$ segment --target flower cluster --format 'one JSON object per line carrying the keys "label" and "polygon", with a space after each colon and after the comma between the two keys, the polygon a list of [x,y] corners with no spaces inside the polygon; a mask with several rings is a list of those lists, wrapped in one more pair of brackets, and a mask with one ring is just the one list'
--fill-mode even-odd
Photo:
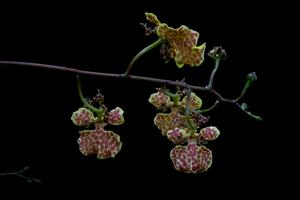
{"label": "flower cluster", "polygon": [[80,136],[78,140],[79,148],[82,154],[86,155],[91,155],[96,154],[98,159],[103,159],[113,157],[121,150],[122,144],[119,136],[112,131],[103,129],[107,124],[114,125],[120,125],[124,123],[124,119],[123,115],[124,111],[119,107],[117,107],[111,111],[107,111],[106,107],[103,105],[95,111],[96,117],[92,111],[87,108],[83,107],[79,108],[77,111],[73,112],[71,119],[75,125],[80,126],[84,126],[88,127],[92,126],[96,127],[92,130],[87,130],[79,131]]}
{"label": "flower cluster", "polygon": [[[200,109],[202,105],[202,101],[195,93],[191,92],[188,94],[178,91],[174,94],[166,90],[159,89],[158,92],[151,95],[148,101],[159,110],[166,111],[157,114],[154,119],[154,123],[160,130],[162,135],[165,136],[175,144],[178,144],[171,151],[170,156],[176,170],[188,173],[199,173],[208,170],[212,163],[212,152],[203,145],[207,141],[216,139],[220,133],[216,127],[212,126],[201,128],[208,121],[208,117],[202,115]],[[188,145],[183,146],[184,142]]]}
{"label": "flower cluster", "polygon": [[[219,97],[214,105],[207,109],[201,111],[202,101],[190,88],[195,88],[188,85],[178,84],[176,93],[171,92],[165,88],[159,88],[157,92],[151,95],[148,100],[150,103],[160,111],[154,118],[154,123],[164,136],[176,145],[170,152],[170,157],[176,170],[187,173],[197,173],[206,171],[210,168],[213,159],[212,155],[212,151],[205,146],[209,141],[214,140],[219,137],[220,131],[214,126],[205,126],[210,117],[202,115],[204,113],[210,111],[221,101],[236,103],[244,94],[247,89],[251,84],[257,78],[255,73],[251,73],[248,77],[247,82],[240,96],[236,100],[225,99],[216,92],[213,93]],[[85,107],[80,108],[74,112],[71,118],[74,124],[78,126],[95,127],[93,130],[84,130],[79,132],[80,134],[78,141],[80,151],[85,155],[97,154],[97,158],[104,159],[110,157],[114,157],[120,150],[122,146],[119,135],[109,130],[104,129],[106,125],[121,125],[124,121],[123,110],[118,107],[110,111],[107,108],[103,103],[105,97],[99,92],[93,99],[85,99],[82,94],[80,86],[80,82],[78,77],[78,89],[79,95]],[[189,65],[192,67],[201,65],[204,60],[204,55],[206,47],[206,42],[198,46],[199,33],[183,25],[178,28],[169,27],[166,23],[161,23],[153,13],[145,13],[147,19],[154,27],[148,27],[147,24],[141,24],[145,29],[146,35],[155,34],[158,36],[158,40],[145,48],[136,55],[129,64],[125,73],[112,76],[115,77],[129,77],[129,73],[136,60],[148,51],[161,44],[161,53],[166,61],[174,58],[177,67],[181,68],[185,65]],[[208,86],[200,87],[206,91],[214,92],[212,88],[214,76],[219,66],[220,60],[226,59],[226,51],[220,47],[216,47],[208,52],[208,56],[212,58],[215,62],[215,67],[211,74]],[[237,105],[249,115],[261,121],[261,118],[250,113],[247,109],[246,104]],[[130,76],[133,79],[150,80],[148,77]],[[161,83],[163,81],[155,78],[150,81]],[[185,89],[181,90],[178,85],[183,85]]]}

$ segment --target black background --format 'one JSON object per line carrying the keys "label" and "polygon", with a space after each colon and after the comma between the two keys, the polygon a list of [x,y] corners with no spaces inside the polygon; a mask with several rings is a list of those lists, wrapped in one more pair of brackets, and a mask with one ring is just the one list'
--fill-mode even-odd
{"label": "black background", "polygon": [[[236,195],[238,191],[248,195],[268,191],[266,185],[280,185],[276,159],[283,152],[276,149],[272,139],[276,137],[272,126],[277,117],[277,112],[273,109],[279,105],[273,101],[275,65],[270,68],[270,55],[279,66],[281,54],[276,42],[280,35],[281,24],[276,5],[265,6],[258,3],[241,2],[232,5],[213,1],[209,3],[192,1],[174,2],[139,1],[135,3],[121,3],[117,2],[94,4],[83,3],[30,5],[2,5],[0,41],[0,60],[11,60],[53,64],[87,70],[112,73],[123,73],[132,57],[143,48],[155,40],[155,36],[145,38],[143,28],[138,24],[145,21],[144,11],[155,13],[161,21],[173,27],[178,27],[183,24],[200,33],[198,44],[206,42],[208,50],[215,46],[221,46],[227,51],[228,59],[222,63],[215,79],[215,89],[227,98],[235,98],[242,89],[248,73],[256,71],[258,79],[249,90],[241,102],[247,102],[251,111],[262,116],[264,122],[258,122],[250,118],[235,107],[224,103],[210,113],[211,119],[208,125],[215,125],[221,130],[221,136],[207,145],[213,152],[214,157],[213,164],[208,172],[195,175],[176,172],[168,155],[174,145],[160,134],[159,130],[152,124],[156,111],[147,101],[150,95],[159,85],[140,81],[118,80],[88,76],[82,76],[83,91],[86,96],[93,96],[98,87],[105,96],[106,107],[111,108],[121,106],[125,112],[125,122],[123,126],[110,128],[120,135],[123,145],[122,149],[115,159],[99,160],[94,156],[85,157],[79,152],[77,141],[79,128],[74,126],[70,119],[72,112],[82,105],[77,95],[75,74],[28,67],[2,66],[0,72],[1,110],[0,171],[16,171],[25,166],[32,167],[28,175],[42,179],[42,184],[28,184],[23,179],[12,177],[0,177],[0,183],[6,186],[4,190],[49,194],[68,193],[90,193],[112,194],[119,189],[129,188],[120,193],[134,196],[139,192],[149,195],[163,191],[170,194],[180,191],[184,194],[201,196],[223,188],[228,188],[222,194]],[[179,80],[185,77],[186,82],[197,85],[206,85],[214,63],[207,57],[203,65],[197,68],[186,66],[179,70],[172,61],[164,65],[157,48],[142,57],[133,68],[132,74]],[[197,93],[204,100],[204,106],[208,106],[214,101],[214,97],[201,93]]]}

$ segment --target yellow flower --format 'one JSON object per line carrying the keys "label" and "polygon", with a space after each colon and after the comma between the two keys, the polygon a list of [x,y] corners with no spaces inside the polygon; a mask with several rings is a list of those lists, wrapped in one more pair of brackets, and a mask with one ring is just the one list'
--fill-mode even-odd
{"label": "yellow flower", "polygon": [[170,57],[175,60],[176,64],[179,68],[183,67],[185,63],[186,64],[192,66],[198,66],[202,64],[204,60],[204,55],[206,44],[204,43],[198,47],[197,45],[199,33],[183,25],[176,29],[173,28],[164,23],[160,23],[157,17],[152,13],[145,13],[147,20],[154,24],[156,27],[156,34],[166,42],[167,42],[170,48],[169,53],[170,51]]}

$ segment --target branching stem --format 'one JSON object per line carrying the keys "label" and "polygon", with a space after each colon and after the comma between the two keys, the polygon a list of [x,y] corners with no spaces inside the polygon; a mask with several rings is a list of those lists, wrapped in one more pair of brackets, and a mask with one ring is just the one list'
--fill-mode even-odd
{"label": "branching stem", "polygon": [[[161,79],[153,77],[149,77],[132,75],[107,73],[96,72],[83,70],[78,69],[74,68],[65,67],[54,65],[35,63],[26,62],[10,61],[0,61],[0,66],[10,65],[15,66],[26,66],[56,70],[78,74],[95,76],[112,78],[127,79],[138,80],[142,81],[151,82],[167,85],[179,86],[179,87],[212,93],[217,99],[219,102],[223,102],[235,104],[238,108],[242,108],[237,103],[245,93],[245,88],[248,88],[248,81],[240,96],[235,99],[229,99],[222,96],[222,95],[212,88],[213,78],[214,80],[214,75],[210,75],[210,82],[208,87],[204,87],[193,85],[188,84],[185,82],[181,82],[164,79]],[[78,89],[79,94],[81,94],[80,97],[84,104],[94,111],[99,113],[99,109],[92,107],[86,101],[83,97],[81,90]],[[218,63],[216,59],[216,64],[212,74],[216,72],[218,68]],[[258,118],[252,115],[248,115],[256,119]],[[80,88],[80,82],[78,82],[78,88]]]}

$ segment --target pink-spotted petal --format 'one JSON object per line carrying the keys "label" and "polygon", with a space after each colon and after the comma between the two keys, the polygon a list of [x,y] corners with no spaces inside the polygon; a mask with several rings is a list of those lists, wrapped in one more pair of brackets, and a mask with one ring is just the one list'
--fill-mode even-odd
{"label": "pink-spotted petal", "polygon": [[71,119],[75,125],[80,126],[90,125],[92,123],[96,121],[96,119],[91,111],[87,109],[82,107],[83,108],[79,108],[78,111],[73,112]]}
{"label": "pink-spotted petal", "polygon": [[157,35],[167,41],[170,46],[171,58],[175,59],[176,65],[180,68],[186,64],[192,66],[198,66],[202,64],[204,60],[204,55],[206,44],[204,43],[198,47],[197,45],[199,33],[183,25],[176,29],[173,28],[162,22],[157,28]]}
{"label": "pink-spotted petal", "polygon": [[108,115],[108,123],[112,125],[120,125],[124,123],[124,119],[123,115],[124,111],[121,108],[117,107],[116,108],[110,111]]}
{"label": "pink-spotted petal", "polygon": [[177,144],[181,144],[185,142],[186,140],[187,134],[185,129],[176,128],[173,130],[171,130],[167,132],[167,138],[173,142],[173,143]]}
{"label": "pink-spotted petal", "polygon": [[[189,108],[192,109],[197,109],[201,108],[202,104],[202,102],[201,98],[197,96],[194,92],[191,92],[188,103],[189,103]],[[185,96],[182,100],[182,106],[186,107],[184,106],[186,106],[187,96]]]}
{"label": "pink-spotted petal", "polygon": [[214,140],[219,137],[220,133],[220,132],[216,127],[212,126],[208,127],[207,127],[200,130],[200,134],[199,134],[203,139],[208,140]]}
{"label": "pink-spotted petal", "polygon": [[156,107],[156,108],[161,109],[165,107],[170,105],[171,103],[170,97],[166,95],[159,91],[159,92],[151,94],[150,98],[148,99],[149,103],[150,103]]}
{"label": "pink-spotted petal", "polygon": [[187,146],[177,145],[176,147],[171,150],[170,156],[174,166],[176,170],[187,173],[197,173],[205,171],[207,171],[210,167],[212,163],[212,154],[211,150],[210,150],[204,146],[197,146],[196,141],[192,140],[190,140]]}
{"label": "pink-spotted petal", "polygon": [[87,156],[96,154],[98,159],[103,159],[111,157],[115,157],[116,154],[121,150],[122,144],[119,135],[118,135],[111,131],[108,131],[104,130],[102,125],[100,124],[96,124],[96,126],[95,130],[88,130],[80,131],[80,136],[77,142],[78,142],[81,153]]}
{"label": "pink-spotted petal", "polygon": [[171,112],[172,113],[167,114],[163,113],[158,113],[154,119],[154,124],[160,129],[163,136],[165,136],[166,135],[168,131],[173,130],[176,128],[179,128],[186,129],[186,120],[184,116],[179,113],[178,109],[174,108],[173,108]]}

